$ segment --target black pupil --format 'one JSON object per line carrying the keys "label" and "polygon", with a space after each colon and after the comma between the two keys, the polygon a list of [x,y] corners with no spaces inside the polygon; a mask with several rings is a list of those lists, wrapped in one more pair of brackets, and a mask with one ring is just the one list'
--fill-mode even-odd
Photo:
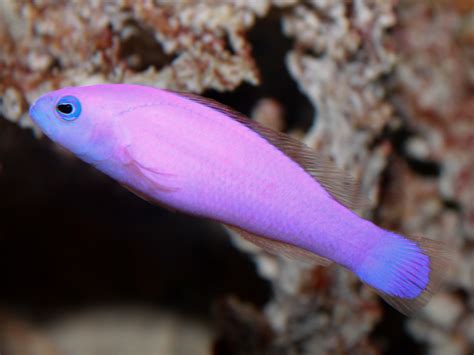
{"label": "black pupil", "polygon": [[73,111],[73,105],[69,103],[64,103],[66,104],[58,104],[57,106],[57,110],[62,113],[65,114],[71,114]]}

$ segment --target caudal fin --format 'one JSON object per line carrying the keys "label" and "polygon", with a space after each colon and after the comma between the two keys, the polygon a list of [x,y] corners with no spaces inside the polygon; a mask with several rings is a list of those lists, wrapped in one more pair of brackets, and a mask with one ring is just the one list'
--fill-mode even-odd
{"label": "caudal fin", "polygon": [[421,237],[405,237],[388,232],[384,236],[387,242],[382,243],[371,252],[361,266],[356,272],[361,279],[370,286],[387,302],[405,315],[411,315],[426,304],[439,287],[445,272],[449,264],[449,252],[444,244],[437,241]]}

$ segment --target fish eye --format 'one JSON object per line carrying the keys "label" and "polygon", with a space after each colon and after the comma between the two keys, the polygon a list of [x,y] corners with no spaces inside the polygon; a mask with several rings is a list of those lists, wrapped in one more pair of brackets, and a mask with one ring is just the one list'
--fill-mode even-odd
{"label": "fish eye", "polygon": [[60,99],[56,105],[56,111],[60,117],[68,121],[74,120],[78,118],[81,112],[81,105],[79,101],[76,97],[72,96],[65,96]]}

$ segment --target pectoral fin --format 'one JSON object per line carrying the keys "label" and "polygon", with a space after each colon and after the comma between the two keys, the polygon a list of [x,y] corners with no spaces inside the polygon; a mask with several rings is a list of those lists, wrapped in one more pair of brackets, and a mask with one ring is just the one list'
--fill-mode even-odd
{"label": "pectoral fin", "polygon": [[[128,146],[123,148],[121,157],[123,165],[128,169],[132,176],[145,183],[146,183],[155,190],[163,192],[173,192],[179,190],[176,186],[172,186],[175,175],[169,172],[163,171],[153,166],[154,164],[141,161],[134,155],[132,147]],[[127,186],[127,188],[138,195],[134,190]],[[145,199],[144,197],[140,196]]]}
{"label": "pectoral fin", "polygon": [[[144,190],[150,190],[158,192],[164,192],[168,193],[177,191],[178,187],[172,186],[174,174],[165,173],[149,167],[137,161],[131,152],[127,148],[123,148],[122,163],[129,172],[137,182],[137,184],[144,187]],[[152,196],[151,196],[128,184],[122,183],[123,188],[124,187],[139,197],[148,202],[159,206],[174,212],[176,211],[161,202]]]}

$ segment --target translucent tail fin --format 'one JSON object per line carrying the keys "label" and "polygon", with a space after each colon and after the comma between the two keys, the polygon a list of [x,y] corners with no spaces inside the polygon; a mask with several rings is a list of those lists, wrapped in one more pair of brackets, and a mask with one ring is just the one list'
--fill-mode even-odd
{"label": "translucent tail fin", "polygon": [[449,257],[450,253],[445,244],[422,237],[405,237],[392,233],[388,233],[387,243],[382,243],[370,253],[367,258],[356,272],[361,279],[370,286],[388,303],[405,315],[411,315],[426,304],[439,287],[446,270],[449,265]]}

